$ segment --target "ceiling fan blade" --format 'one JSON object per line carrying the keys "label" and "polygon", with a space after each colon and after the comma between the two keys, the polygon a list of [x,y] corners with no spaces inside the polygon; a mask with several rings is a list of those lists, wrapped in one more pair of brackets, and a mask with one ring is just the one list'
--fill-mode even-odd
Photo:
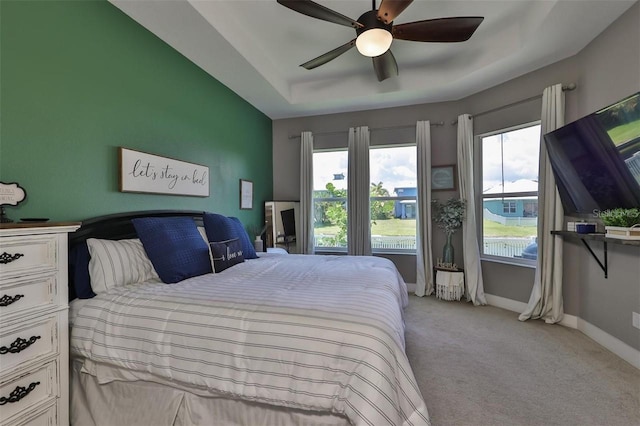
{"label": "ceiling fan blade", "polygon": [[386,24],[390,23],[405,9],[414,1],[412,0],[383,0],[379,7],[377,16],[380,20]]}
{"label": "ceiling fan blade", "polygon": [[356,39],[354,39],[349,42],[320,56],[300,65],[300,66],[306,68],[304,69],[310,70],[327,63],[341,55],[351,49],[355,44]]}
{"label": "ceiling fan blade", "polygon": [[380,82],[388,78],[393,77],[398,75],[398,66],[394,56],[391,51],[392,50],[387,50],[384,54],[372,58],[373,62],[374,69],[376,73],[377,77]]}
{"label": "ceiling fan blade", "polygon": [[484,19],[483,17],[451,17],[447,18],[443,18],[420,21],[396,25],[393,26],[392,31],[394,38],[404,40],[426,42],[460,42],[468,40],[473,34]]}
{"label": "ceiling fan blade", "polygon": [[277,0],[278,3],[290,9],[305,15],[322,20],[354,28],[361,28],[363,25],[356,21],[326,7],[309,0]]}

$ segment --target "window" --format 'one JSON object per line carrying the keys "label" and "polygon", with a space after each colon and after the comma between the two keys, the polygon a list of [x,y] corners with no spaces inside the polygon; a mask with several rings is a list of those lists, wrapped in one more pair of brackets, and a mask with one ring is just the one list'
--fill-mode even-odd
{"label": "window", "polygon": [[[414,252],[416,248],[416,205],[417,183],[416,146],[370,147],[370,179],[371,243],[373,252]],[[348,154],[347,149],[338,151],[316,151],[313,158],[314,186],[313,200],[314,206],[314,245],[316,250],[347,251],[347,188]]]}
{"label": "window", "polygon": [[508,214],[515,214],[516,212],[516,202],[514,201],[511,201],[507,202],[503,202],[503,213]]}
{"label": "window", "polygon": [[482,216],[482,253],[484,258],[509,259],[517,262],[530,263],[537,258],[536,238],[537,234],[538,199],[538,166],[540,135],[540,125],[536,123],[503,130],[496,133],[481,135],[479,139],[482,153],[482,192],[481,196]]}
{"label": "window", "polygon": [[347,247],[347,185],[348,153],[346,149],[337,151],[321,151],[313,153],[313,173],[314,235],[314,246],[317,251],[328,250],[346,251]]}
{"label": "window", "polygon": [[416,246],[416,205],[417,183],[417,162],[416,146],[401,146],[370,147],[370,177],[371,243],[373,252],[415,252]]}

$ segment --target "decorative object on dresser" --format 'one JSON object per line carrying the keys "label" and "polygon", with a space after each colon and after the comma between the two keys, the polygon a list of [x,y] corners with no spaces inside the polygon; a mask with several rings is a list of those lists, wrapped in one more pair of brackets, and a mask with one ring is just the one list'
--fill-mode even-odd
{"label": "decorative object on dresser", "polygon": [[0,223],[9,223],[14,222],[6,215],[4,207],[6,205],[16,206],[26,199],[26,191],[15,182],[9,183],[0,182]]}
{"label": "decorative object on dresser", "polygon": [[463,200],[450,198],[446,202],[442,203],[437,200],[433,200],[432,205],[433,203],[434,212],[433,216],[434,220],[438,226],[445,231],[447,238],[446,243],[443,249],[443,262],[446,263],[453,264],[454,260],[454,251],[452,243],[452,235],[461,227],[465,212],[465,203]]}
{"label": "decorative object on dresser", "polygon": [[0,320],[0,424],[4,426],[31,424],[65,425],[69,423],[69,390],[68,295],[67,234],[79,228],[80,223],[53,223],[36,223],[0,224]]}

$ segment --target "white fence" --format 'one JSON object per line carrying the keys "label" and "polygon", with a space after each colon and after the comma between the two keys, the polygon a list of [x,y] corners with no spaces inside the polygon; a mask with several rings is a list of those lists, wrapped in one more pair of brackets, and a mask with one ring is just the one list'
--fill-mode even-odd
{"label": "white fence", "polygon": [[484,250],[484,254],[505,257],[521,257],[524,249],[530,244],[535,241],[535,237],[525,238],[507,238],[501,237],[497,238],[485,237],[483,242]]}
{"label": "white fence", "polygon": [[[416,250],[416,240],[415,236],[383,236],[375,235],[371,237],[372,249],[385,249],[408,250]],[[315,247],[337,247],[346,248],[346,245],[336,245],[334,241],[335,236],[329,235],[317,234],[315,237]]]}
{"label": "white fence", "polygon": [[[521,257],[524,249],[530,244],[535,241],[535,237],[521,238],[511,238],[499,237],[495,238],[489,237],[485,237],[483,242],[484,250],[484,254],[505,257]],[[372,245],[372,249],[412,250],[416,250],[416,238],[413,236],[377,236],[375,235],[371,237]],[[315,247],[335,247],[346,248],[346,245],[336,245],[333,239],[336,236],[319,234],[315,236]]]}

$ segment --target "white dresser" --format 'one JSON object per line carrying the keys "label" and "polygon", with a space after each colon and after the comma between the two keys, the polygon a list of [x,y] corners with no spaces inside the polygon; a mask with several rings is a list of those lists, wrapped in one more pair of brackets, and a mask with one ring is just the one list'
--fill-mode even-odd
{"label": "white dresser", "polygon": [[0,426],[35,425],[69,425],[69,409],[68,283],[68,270],[67,259],[68,233],[76,230],[81,223],[48,223],[28,224],[0,224]]}

